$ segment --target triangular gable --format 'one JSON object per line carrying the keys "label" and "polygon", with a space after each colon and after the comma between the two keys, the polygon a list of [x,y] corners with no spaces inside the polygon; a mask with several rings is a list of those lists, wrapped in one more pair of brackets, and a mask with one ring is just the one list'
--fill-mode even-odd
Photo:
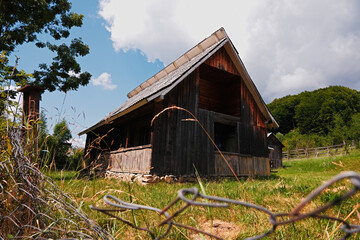
{"label": "triangular gable", "polygon": [[205,61],[204,63],[216,68],[226,71],[235,75],[240,75],[234,64],[224,48],[221,48]]}
{"label": "triangular gable", "polygon": [[[229,39],[223,27],[205,39],[169,65],[149,79],[127,94],[128,100],[118,108],[113,111],[98,123],[78,134],[81,135],[103,125],[136,109],[157,98],[162,98],[175,87],[193,71],[203,63],[207,61],[207,64],[213,64],[220,68],[223,67],[228,71],[237,75],[241,75],[250,92],[253,94],[255,101],[266,118],[274,127],[278,127],[278,125],[272,116],[251,79],[230,39]],[[221,59],[222,64],[226,63],[226,66],[218,66]],[[217,51],[223,47],[224,51]]]}
{"label": "triangular gable", "polygon": [[178,58],[178,59],[171,63],[152,77],[143,83],[127,94],[128,98],[130,98],[134,96],[146,88],[152,85],[167,75],[176,70],[196,57],[219,42],[227,37],[225,30],[221,28],[210,36],[202,41],[194,47]]}

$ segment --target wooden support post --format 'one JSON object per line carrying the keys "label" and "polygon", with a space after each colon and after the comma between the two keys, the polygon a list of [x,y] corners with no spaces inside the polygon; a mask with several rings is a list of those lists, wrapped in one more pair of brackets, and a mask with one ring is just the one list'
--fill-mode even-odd
{"label": "wooden support post", "polygon": [[25,130],[25,136],[30,140],[26,145],[26,149],[30,154],[31,161],[35,161],[38,156],[38,123],[40,111],[40,105],[41,95],[44,91],[44,88],[28,85],[18,90],[18,91],[23,93],[23,114],[22,123]]}

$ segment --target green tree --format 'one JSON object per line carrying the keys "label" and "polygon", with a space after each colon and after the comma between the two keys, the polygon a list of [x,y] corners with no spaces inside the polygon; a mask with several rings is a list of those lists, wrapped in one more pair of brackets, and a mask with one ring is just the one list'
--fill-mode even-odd
{"label": "green tree", "polygon": [[70,157],[70,161],[71,160],[69,165],[70,169],[74,170],[78,170],[85,167],[84,153],[84,148],[74,148],[72,153]]}
{"label": "green tree", "polygon": [[68,127],[66,122],[64,118],[63,120],[58,123],[54,126],[54,131],[52,136],[48,138],[48,146],[50,146],[50,151],[52,158],[52,163],[55,163],[57,169],[61,169],[68,165],[70,159],[68,155],[69,155],[69,150],[71,146],[72,145],[68,142],[72,137],[71,132]]}
{"label": "green tree", "polygon": [[46,139],[49,135],[47,124],[47,119],[46,115],[44,111],[41,111],[40,116],[40,120],[38,124],[38,134],[39,142],[38,140],[39,145],[39,149],[46,141]]}
{"label": "green tree", "polygon": [[352,117],[349,129],[349,136],[351,140],[355,141],[357,147],[359,148],[360,146],[360,113],[356,113],[358,114],[354,114]]}
{"label": "green tree", "polygon": [[[8,56],[19,46],[23,44],[33,42],[40,48],[46,48],[55,53],[52,63],[48,64],[43,63],[39,65],[40,69],[33,72],[31,82],[36,85],[41,86],[50,91],[58,90],[62,91],[75,90],[80,86],[88,85],[91,75],[87,72],[82,72],[79,64],[76,59],[79,56],[84,56],[88,54],[89,50],[88,46],[83,43],[81,39],[73,39],[67,44],[60,41],[69,37],[71,27],[79,27],[82,25],[83,15],[71,12],[71,3],[67,0],[12,0],[10,1],[0,0],[0,51],[3,55]],[[10,69],[14,68],[6,62],[0,65],[0,81],[1,86],[7,85],[9,80],[7,77]],[[51,37],[45,37],[46,41],[39,40],[39,35],[45,35]],[[12,77],[13,82],[18,83],[19,79]]]}
{"label": "green tree", "polygon": [[52,141],[48,139],[52,137],[49,133],[47,125],[47,119],[46,115],[44,111],[41,111],[40,116],[40,120],[37,125],[38,129],[38,148],[39,154],[38,158],[39,164],[41,167],[48,166],[48,165],[51,160],[51,155],[50,151],[52,146],[51,147],[49,143],[51,142],[51,145],[53,145],[53,141]]}
{"label": "green tree", "polygon": [[334,144],[345,144],[349,139],[350,138],[349,133],[349,128],[344,121],[340,114],[336,114],[334,118],[334,125],[332,130],[330,134],[333,138],[334,140]]}
{"label": "green tree", "polygon": [[279,99],[274,99],[268,106],[271,112],[274,116],[276,120],[279,124],[280,125],[279,129],[275,130],[276,131],[285,134],[289,132],[297,127],[297,124],[295,120],[295,107],[299,104],[300,100],[299,96],[295,95],[289,95]]}
{"label": "green tree", "polygon": [[272,103],[268,104],[270,110],[280,125],[279,131],[284,134],[286,134],[297,127],[301,134],[319,134],[325,136],[333,130],[335,125],[335,117],[337,113],[347,127],[349,124],[353,114],[360,112],[360,93],[355,90],[340,86],[331,86],[326,88],[320,89],[310,92],[306,91],[297,95],[284,97],[279,99],[275,99]]}
{"label": "green tree", "polygon": [[[10,88],[11,83],[16,83],[14,84],[18,86],[25,85],[28,81],[31,75],[26,73],[25,71],[19,71],[16,67],[16,63],[15,66],[10,66],[9,63],[8,56],[3,52],[2,54],[0,51],[0,121],[3,121],[6,116],[5,112],[10,114],[10,108],[12,107],[16,107],[17,103],[15,101],[16,96],[16,92]],[[11,113],[12,115],[16,113]]]}

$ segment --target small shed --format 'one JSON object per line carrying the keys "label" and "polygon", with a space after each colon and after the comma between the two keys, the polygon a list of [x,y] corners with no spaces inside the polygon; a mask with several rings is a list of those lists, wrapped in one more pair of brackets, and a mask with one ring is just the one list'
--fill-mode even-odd
{"label": "small shed", "polygon": [[[80,133],[87,135],[85,150],[91,160],[98,159],[101,154],[106,155],[109,162],[108,170],[114,172],[166,175],[187,176],[194,175],[195,169],[202,175],[209,176],[232,176],[232,172],[220,155],[206,133],[212,138],[223,153],[236,175],[240,176],[255,175],[266,176],[270,174],[269,156],[267,136],[267,129],[279,126],[271,114],[250,77],[233,44],[223,28],[221,28],[129,93],[127,101],[93,126]],[[151,121],[155,115],[164,109],[172,106],[176,106],[184,108],[193,113],[202,124],[206,132],[195,121],[187,121],[191,117],[187,112],[176,109],[169,110],[157,117],[151,126]]]}
{"label": "small shed", "polygon": [[268,144],[269,152],[270,168],[273,169],[279,168],[283,167],[282,154],[282,149],[284,146],[276,136],[272,133],[268,133]]}

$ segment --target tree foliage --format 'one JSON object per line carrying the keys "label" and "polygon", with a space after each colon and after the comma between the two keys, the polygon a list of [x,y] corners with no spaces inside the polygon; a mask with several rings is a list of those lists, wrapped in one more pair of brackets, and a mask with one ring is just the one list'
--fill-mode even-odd
{"label": "tree foliage", "polygon": [[63,120],[58,123],[54,126],[54,131],[51,137],[50,135],[48,139],[48,144],[50,151],[50,155],[55,163],[57,168],[60,169],[64,168],[69,162],[70,158],[69,157],[69,150],[71,146],[72,145],[68,142],[72,137],[71,131],[70,131],[66,122],[64,118]]}
{"label": "tree foliage", "polygon": [[30,76],[29,74],[22,70],[19,71],[15,66],[11,66],[7,63],[9,62],[7,55],[3,53],[0,53],[0,120],[3,120],[6,111],[10,113],[9,107],[15,106],[16,104],[14,101],[16,97],[16,92],[11,89],[11,80],[18,86],[24,85],[27,83]]}
{"label": "tree foliage", "polygon": [[268,106],[280,126],[278,131],[285,134],[294,129],[298,128],[301,134],[315,134],[326,135],[335,127],[335,118],[337,114],[343,121],[348,126],[353,115],[360,112],[360,93],[355,90],[339,86],[331,86],[326,88],[320,89],[310,92],[304,92],[297,95],[290,95],[273,101]]}
{"label": "tree foliage", "polygon": [[293,96],[289,95],[279,99],[274,99],[268,106],[271,112],[279,124],[279,129],[276,130],[281,133],[285,134],[296,127],[295,116],[295,108],[299,103],[299,98],[297,95]]}
{"label": "tree foliage", "polygon": [[331,86],[326,88],[320,89],[310,92],[304,92],[297,95],[290,95],[273,101],[268,106],[280,126],[278,130],[282,135],[283,143],[287,149],[305,148],[323,146],[334,144],[347,143],[353,141],[360,142],[360,92],[345,87],[337,86]]}
{"label": "tree foliage", "polygon": [[[43,63],[39,65],[40,69],[35,71],[32,75],[33,79],[32,83],[45,88],[50,91],[58,90],[62,91],[75,90],[80,86],[88,85],[91,75],[87,72],[82,72],[79,64],[76,59],[79,56],[84,56],[88,54],[89,50],[88,46],[83,43],[81,39],[73,39],[70,44],[62,43],[58,40],[69,38],[71,27],[79,27],[82,25],[83,15],[71,12],[71,3],[67,0],[12,0],[10,1],[0,0],[0,52],[8,57],[18,46],[27,43],[34,42],[36,46],[42,48],[46,47],[56,55],[51,64],[47,64]],[[13,67],[6,64],[1,66],[0,72],[2,80],[6,78],[3,69],[6,72]],[[43,34],[51,37],[46,39],[53,39],[52,42],[40,40],[39,36]],[[16,78],[13,82],[19,82]]]}

